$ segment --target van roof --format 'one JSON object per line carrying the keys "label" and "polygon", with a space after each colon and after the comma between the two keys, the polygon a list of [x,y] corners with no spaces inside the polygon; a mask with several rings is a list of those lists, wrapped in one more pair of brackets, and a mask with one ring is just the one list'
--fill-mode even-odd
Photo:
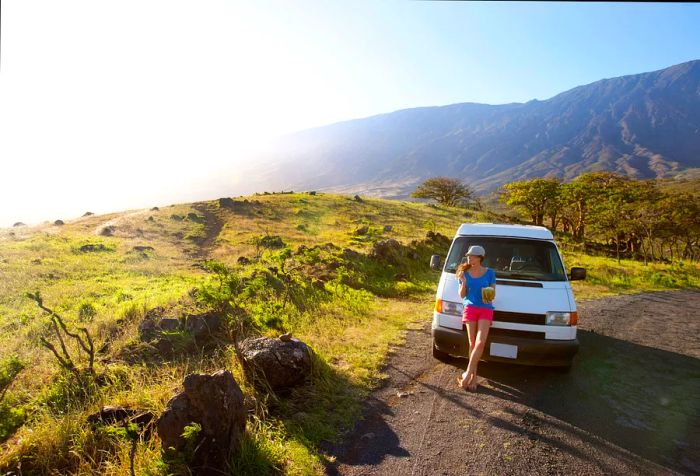
{"label": "van roof", "polygon": [[470,235],[491,236],[518,237],[549,240],[553,240],[553,236],[550,230],[542,226],[522,225],[499,224],[487,223],[465,223],[460,226],[457,232],[456,236],[466,236]]}

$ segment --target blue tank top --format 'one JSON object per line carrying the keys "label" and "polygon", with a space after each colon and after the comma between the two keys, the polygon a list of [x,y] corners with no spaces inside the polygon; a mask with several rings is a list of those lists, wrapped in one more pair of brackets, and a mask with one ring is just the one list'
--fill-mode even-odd
{"label": "blue tank top", "polygon": [[480,278],[472,278],[468,271],[463,275],[466,277],[468,290],[467,294],[463,300],[464,306],[472,306],[493,309],[494,307],[492,303],[484,303],[482,299],[482,288],[490,286],[495,286],[496,282],[496,278],[495,271],[488,267],[487,270]]}

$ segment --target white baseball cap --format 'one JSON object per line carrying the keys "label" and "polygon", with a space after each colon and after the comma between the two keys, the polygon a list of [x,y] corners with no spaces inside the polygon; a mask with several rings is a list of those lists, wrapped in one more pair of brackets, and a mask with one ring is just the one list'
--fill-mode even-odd
{"label": "white baseball cap", "polygon": [[466,254],[468,256],[477,256],[484,257],[486,253],[485,254],[485,250],[482,246],[476,245],[472,245],[474,246],[471,246]]}

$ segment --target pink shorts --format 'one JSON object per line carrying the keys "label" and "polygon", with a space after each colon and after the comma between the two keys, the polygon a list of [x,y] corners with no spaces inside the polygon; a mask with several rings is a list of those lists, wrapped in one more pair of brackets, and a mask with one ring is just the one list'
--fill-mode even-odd
{"label": "pink shorts", "polygon": [[493,315],[494,311],[490,308],[477,307],[473,306],[468,306],[464,309],[462,322],[476,322],[480,320],[484,320],[493,321]]}

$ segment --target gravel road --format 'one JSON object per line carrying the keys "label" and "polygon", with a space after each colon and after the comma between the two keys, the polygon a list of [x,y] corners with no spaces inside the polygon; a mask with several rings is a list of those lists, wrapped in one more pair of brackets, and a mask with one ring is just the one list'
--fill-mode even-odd
{"label": "gravel road", "polygon": [[581,347],[569,374],[549,369],[483,362],[479,367],[483,382],[475,394],[457,388],[456,379],[468,363],[462,358],[443,363],[432,359],[429,321],[422,330],[408,332],[406,345],[396,349],[387,362],[385,385],[371,395],[366,404],[364,416],[344,441],[329,452],[337,459],[326,470],[332,475],[577,474],[700,474],[700,290],[636,294],[579,303],[579,339]]}

